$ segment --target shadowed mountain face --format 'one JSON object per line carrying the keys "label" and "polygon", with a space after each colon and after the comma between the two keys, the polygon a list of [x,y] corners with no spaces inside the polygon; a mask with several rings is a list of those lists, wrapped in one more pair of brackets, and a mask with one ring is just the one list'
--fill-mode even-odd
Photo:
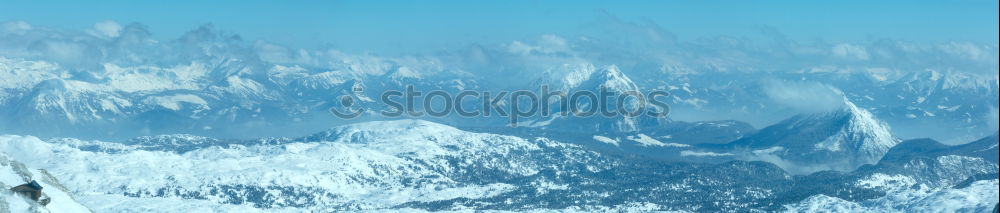
{"label": "shadowed mountain face", "polygon": [[906,140],[895,146],[882,158],[881,162],[892,163],[904,162],[916,158],[931,158],[952,155],[964,156],[978,158],[991,162],[997,163],[998,148],[998,141],[997,134],[968,143],[959,145],[948,146],[931,139],[922,139]]}
{"label": "shadowed mountain face", "polygon": [[966,156],[979,157],[985,159],[992,162],[997,163],[998,161],[998,154],[997,150],[998,144],[998,133],[994,133],[992,136],[988,137],[966,144],[955,146],[953,152],[958,153],[967,153]]}
{"label": "shadowed mountain face", "polygon": [[908,160],[914,157],[934,155],[940,155],[942,151],[951,150],[952,147],[942,144],[941,143],[931,139],[914,139],[908,140],[902,142],[896,146],[892,147],[881,160],[882,161],[891,162]]}

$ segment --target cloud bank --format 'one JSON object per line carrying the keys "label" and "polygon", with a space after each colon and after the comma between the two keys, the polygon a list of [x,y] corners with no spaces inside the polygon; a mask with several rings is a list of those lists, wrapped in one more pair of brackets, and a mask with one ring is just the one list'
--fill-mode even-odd
{"label": "cloud bank", "polygon": [[831,86],[816,82],[802,81],[784,81],[769,79],[762,82],[765,93],[772,101],[802,113],[814,113],[831,111],[841,109],[846,101],[842,91]]}
{"label": "cloud bank", "polygon": [[[836,42],[828,41],[799,42],[786,39],[777,30],[766,31],[753,37],[727,36],[700,38],[688,41],[680,41],[668,31],[651,22],[641,23],[626,22],[608,15],[574,35],[547,34],[523,40],[493,44],[487,43],[440,52],[416,52],[412,56],[429,56],[441,59],[450,66],[462,68],[478,68],[472,65],[495,65],[499,63],[510,67],[522,62],[563,64],[571,61],[582,60],[626,66],[653,63],[668,67],[704,71],[764,71],[792,72],[827,66],[844,69],[870,67],[886,67],[900,69],[936,69],[980,73],[997,72],[998,45],[956,41],[929,43],[915,43],[890,39]],[[100,68],[103,63],[152,64],[180,63],[186,60],[229,57],[278,63],[291,63],[319,66],[333,63],[346,54],[334,49],[320,47],[298,48],[261,41],[245,41],[237,34],[225,33],[210,25],[194,29],[176,39],[161,41],[152,39],[150,30],[140,23],[122,24],[112,21],[103,21],[82,32],[36,27],[22,21],[0,23],[0,53],[6,57],[19,57],[56,62],[77,67]]]}

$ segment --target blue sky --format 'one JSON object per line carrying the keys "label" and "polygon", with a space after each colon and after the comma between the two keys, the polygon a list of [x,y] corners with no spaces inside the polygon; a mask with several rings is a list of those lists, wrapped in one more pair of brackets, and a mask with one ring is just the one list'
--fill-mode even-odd
{"label": "blue sky", "polygon": [[294,46],[326,45],[350,51],[415,50],[437,49],[477,43],[505,42],[543,34],[575,35],[603,18],[611,17],[629,22],[654,23],[683,40],[722,35],[733,36],[752,35],[764,28],[772,28],[794,40],[854,41],[887,38],[915,41],[969,41],[996,44],[998,40],[998,2],[994,0],[944,1],[701,1],[447,1],[276,1],[256,2],[234,1],[183,1],[107,1],[89,2],[67,1],[7,1],[0,4],[0,22],[20,20],[35,26],[79,30],[85,29],[100,21],[113,20],[123,24],[137,22],[147,25],[157,38],[170,39],[201,25],[210,23],[227,32],[236,33],[249,40],[261,39]]}

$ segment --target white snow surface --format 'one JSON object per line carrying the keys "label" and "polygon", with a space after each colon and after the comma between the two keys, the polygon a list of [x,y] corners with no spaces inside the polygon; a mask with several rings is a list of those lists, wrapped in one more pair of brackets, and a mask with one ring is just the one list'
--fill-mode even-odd
{"label": "white snow surface", "polygon": [[[158,197],[154,200],[177,204],[192,198],[173,195],[157,195],[158,191],[166,190],[201,196],[195,203],[171,206],[165,209],[215,211],[220,209],[207,207],[235,201],[254,202],[246,195],[256,190],[262,190],[268,206],[280,208],[297,207],[319,210],[333,206],[352,206],[347,209],[370,210],[387,208],[407,202],[491,197],[512,190],[517,186],[500,183],[473,185],[450,179],[446,173],[459,173],[472,166],[497,170],[514,175],[533,175],[545,166],[529,158],[518,158],[525,152],[537,151],[544,147],[573,146],[542,139],[530,140],[509,136],[464,132],[448,126],[417,120],[402,120],[362,123],[340,127],[313,136],[317,141],[293,142],[276,145],[232,145],[224,147],[214,146],[181,153],[164,151],[148,151],[121,145],[115,148],[124,151],[106,153],[79,150],[80,145],[111,145],[105,142],[88,142],[64,139],[46,142],[31,136],[0,135],[0,150],[34,168],[45,168],[87,203],[101,210],[147,211],[152,209],[134,206],[138,198]],[[212,192],[226,189],[244,192],[232,194]],[[245,202],[225,210],[230,211],[247,207]],[[420,184],[407,184],[408,181],[420,181]],[[463,162],[448,162],[459,158]],[[298,192],[310,196],[295,196]]]}
{"label": "white snow surface", "polygon": [[595,135],[592,138],[597,141],[604,143],[610,144],[615,146],[619,146],[619,142],[616,140],[605,136]]}
{"label": "white snow surface", "polygon": [[692,151],[688,150],[680,151],[680,155],[683,156],[704,157],[716,157],[729,156],[733,156],[733,154],[731,153],[726,153],[706,152]]}
{"label": "white snow surface", "polygon": [[988,212],[992,211],[1000,197],[997,190],[999,186],[997,180],[983,180],[974,182],[970,186],[963,188],[926,188],[915,189],[909,188],[892,191],[883,197],[859,202],[853,202],[838,198],[824,195],[815,195],[799,203],[786,206],[788,212]]}
{"label": "white snow surface", "polygon": [[636,135],[626,137],[630,140],[640,144],[642,146],[652,146],[673,147],[689,147],[691,146],[686,144],[670,143],[665,143],[655,139],[647,135],[641,133]]}
{"label": "white snow surface", "polygon": [[[78,202],[72,194],[53,176],[44,170],[27,167],[22,163],[12,159],[4,153],[0,153],[0,212],[41,212],[45,213],[50,212],[56,213],[71,212],[92,212],[88,208]],[[33,180],[43,187],[42,192],[51,199],[50,203],[44,206],[26,197],[9,190],[12,187],[26,183]]]}

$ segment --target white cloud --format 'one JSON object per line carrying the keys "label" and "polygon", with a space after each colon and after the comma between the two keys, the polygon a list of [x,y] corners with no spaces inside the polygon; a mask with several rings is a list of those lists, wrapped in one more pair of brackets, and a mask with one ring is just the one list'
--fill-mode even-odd
{"label": "white cloud", "polygon": [[0,35],[5,34],[22,34],[32,29],[32,26],[26,22],[22,21],[12,21],[8,22],[4,22],[2,25],[2,31],[0,31]]}
{"label": "white cloud", "polygon": [[[939,46],[943,52],[956,56],[960,58],[965,59],[972,61],[983,61],[988,62],[991,60],[997,60],[997,54],[991,54],[990,48],[981,47],[977,45],[971,43],[965,42],[952,42]],[[991,51],[996,53],[996,48]]]}
{"label": "white cloud", "polygon": [[570,52],[570,46],[566,40],[561,37],[555,35],[547,34],[542,36],[538,43],[538,51],[549,54],[554,53],[565,53]]}
{"label": "white cloud", "polygon": [[844,105],[844,97],[841,91],[831,86],[815,82],[796,81],[765,80],[762,85],[769,99],[777,103],[791,108],[803,113],[809,113],[830,111],[842,108]]}
{"label": "white cloud", "polygon": [[839,44],[832,47],[832,51],[834,55],[841,57],[849,58],[861,60],[869,60],[870,56],[868,52],[864,46],[849,44]]}
{"label": "white cloud", "polygon": [[92,29],[87,31],[91,34],[99,37],[110,38],[115,38],[121,35],[122,26],[116,22],[111,20],[108,20],[95,23]]}
{"label": "white cloud", "polygon": [[41,49],[43,53],[54,61],[61,64],[66,65],[77,65],[83,61],[85,57],[84,51],[86,47],[83,45],[78,43],[57,41],[49,41],[44,43],[44,48]]}
{"label": "white cloud", "polygon": [[506,46],[508,52],[510,53],[522,55],[529,55],[533,53],[547,54],[570,53],[571,51],[571,46],[568,41],[561,37],[555,35],[547,34],[541,36],[534,45],[518,41],[514,41],[507,45]]}
{"label": "white cloud", "polygon": [[535,48],[536,47],[521,42],[519,41],[514,41],[507,45],[506,44],[507,50],[508,52],[514,54],[523,55],[527,55],[531,53]]}

